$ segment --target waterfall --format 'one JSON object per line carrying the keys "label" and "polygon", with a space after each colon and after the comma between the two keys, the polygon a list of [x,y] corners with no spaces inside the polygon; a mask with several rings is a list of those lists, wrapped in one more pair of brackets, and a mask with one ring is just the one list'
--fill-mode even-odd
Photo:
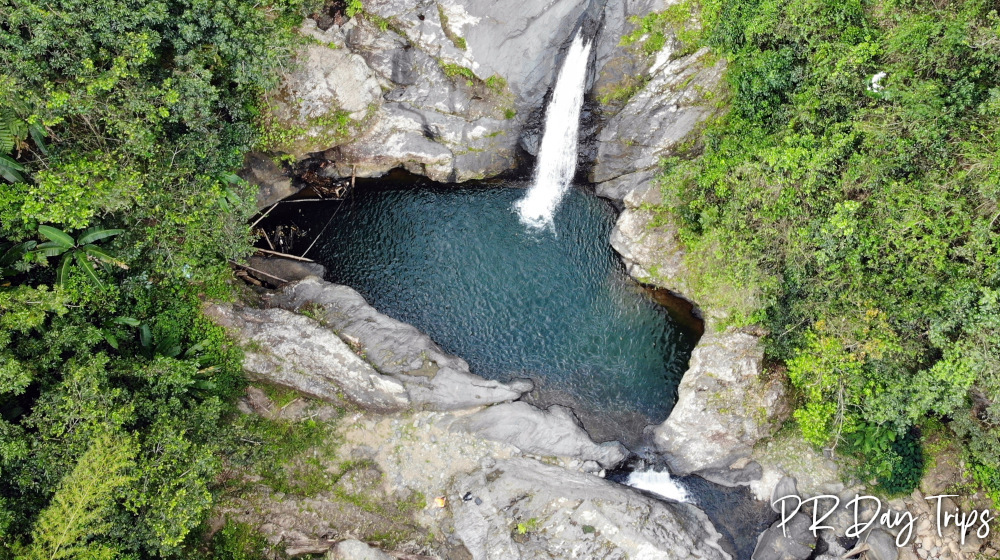
{"label": "waterfall", "polygon": [[541,228],[552,223],[553,215],[574,176],[576,170],[579,117],[583,101],[589,55],[591,44],[584,40],[582,26],[575,36],[559,72],[551,100],[547,109],[544,130],[533,183],[524,197],[516,205],[521,221],[530,227]]}
{"label": "waterfall", "polygon": [[686,488],[677,481],[672,478],[669,472],[663,471],[632,471],[629,475],[626,481],[627,485],[648,491],[667,498],[680,502],[691,502]]}

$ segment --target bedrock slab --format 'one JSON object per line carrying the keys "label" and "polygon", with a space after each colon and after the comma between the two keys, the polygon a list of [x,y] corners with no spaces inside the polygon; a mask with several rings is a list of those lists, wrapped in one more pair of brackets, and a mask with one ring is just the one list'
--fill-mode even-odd
{"label": "bedrock slab", "polygon": [[779,379],[765,377],[762,366],[763,350],[756,336],[736,331],[718,333],[709,331],[701,339],[692,354],[689,367],[678,388],[679,400],[667,420],[653,430],[656,445],[665,456],[672,472],[681,475],[693,473],[706,474],[714,481],[726,484],[749,484],[751,480],[743,480],[735,472],[731,478],[723,475],[728,471],[736,471],[749,467],[759,469],[746,461],[758,441],[771,435],[789,415],[790,409],[785,397],[785,384]]}
{"label": "bedrock slab", "polygon": [[227,328],[241,344],[245,353],[243,367],[251,378],[291,388],[308,395],[328,401],[339,402],[346,399],[363,408],[378,411],[393,411],[405,409],[411,404],[404,384],[394,378],[380,374],[363,360],[332,332],[306,317],[280,309],[264,309],[218,304],[208,304],[204,312],[217,323]]}
{"label": "bedrock slab", "polygon": [[523,402],[513,402],[489,407],[470,416],[461,418],[452,425],[452,429],[468,431],[490,440],[512,445],[527,453],[544,456],[568,457],[584,461],[595,461],[605,468],[611,468],[619,464],[628,454],[620,442],[595,443],[583,428],[570,408],[555,405],[543,410]]}
{"label": "bedrock slab", "polygon": [[413,405],[438,410],[449,410],[483,406],[516,399],[533,388],[531,381],[517,380],[507,383],[485,379],[471,373],[465,360],[446,353],[428,336],[411,325],[396,320],[377,311],[355,290],[346,286],[331,284],[314,276],[288,285],[270,299],[270,305],[288,310],[310,313],[349,344],[380,372],[398,379],[404,384]]}
{"label": "bedrock slab", "polygon": [[668,558],[674,560],[722,560],[731,558],[720,546],[720,536],[704,513],[692,505],[656,500],[631,489],[594,476],[571,471],[523,458],[496,461],[493,465],[456,478],[453,487],[454,495],[469,495],[471,499],[455,502],[452,511],[455,533],[475,560],[543,559],[554,558],[587,558],[649,560]]}

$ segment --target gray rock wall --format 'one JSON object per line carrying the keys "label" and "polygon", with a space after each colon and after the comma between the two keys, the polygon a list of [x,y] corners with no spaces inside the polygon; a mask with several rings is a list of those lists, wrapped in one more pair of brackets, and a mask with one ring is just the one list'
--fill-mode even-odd
{"label": "gray rock wall", "polygon": [[[369,0],[364,3],[366,13],[324,31],[308,19],[301,30],[311,43],[302,47],[280,90],[272,97],[272,116],[298,133],[298,138],[278,148],[300,159],[318,153],[334,164],[323,169],[332,178],[379,176],[398,166],[441,182],[459,182],[497,175],[518,166],[519,142],[527,127],[536,136],[546,96],[554,84],[561,62],[561,52],[582,22],[596,43],[589,87],[600,89],[646,71],[652,61],[619,44],[621,37],[635,27],[629,18],[665,8],[664,0],[550,0],[525,3],[518,0],[441,0],[435,1]],[[683,59],[679,68],[656,69],[656,80],[667,83],[674,72],[687,81],[687,73],[699,71]],[[633,106],[637,112],[678,101],[652,88],[648,94],[654,107]],[[615,137],[631,123],[624,117],[603,127],[604,138]],[[613,162],[627,156],[608,153],[596,178],[604,183],[604,167],[621,168]],[[694,122],[702,116],[686,109],[676,116]],[[691,91],[678,93],[690,102]]]}
{"label": "gray rock wall", "polygon": [[[654,430],[656,445],[664,453],[673,472],[682,475],[697,472],[729,470],[737,461],[749,457],[757,441],[769,436],[787,417],[789,410],[784,398],[784,384],[777,380],[765,379],[762,369],[763,352],[757,338],[748,334],[730,331],[723,333],[706,333],[692,354],[690,365],[680,384],[678,402],[668,419]],[[715,479],[721,478],[717,471]]]}

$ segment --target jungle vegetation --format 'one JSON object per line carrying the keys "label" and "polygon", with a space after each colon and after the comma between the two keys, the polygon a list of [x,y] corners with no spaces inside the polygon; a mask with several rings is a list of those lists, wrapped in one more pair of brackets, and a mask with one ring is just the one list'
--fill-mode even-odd
{"label": "jungle vegetation", "polygon": [[[941,425],[962,448],[971,473],[996,501],[1000,494],[1000,17],[996,0],[937,2],[926,0],[709,0],[688,5],[700,13],[701,26],[682,22],[685,47],[708,45],[728,62],[723,93],[716,98],[723,115],[709,124],[700,143],[664,162],[662,216],[677,226],[696,285],[695,298],[727,309],[730,325],[763,325],[771,370],[786,370],[799,398],[794,417],[807,440],[861,460],[858,474],[891,494],[909,492],[921,477],[921,439]],[[655,40],[661,22],[679,19],[663,15],[644,20],[645,36]]]}
{"label": "jungle vegetation", "polygon": [[[206,557],[200,538],[226,458],[232,456],[234,399],[244,389],[240,354],[220,329],[201,316],[204,299],[232,299],[230,262],[246,255],[252,246],[247,219],[254,210],[254,192],[232,174],[261,136],[261,99],[290,59],[297,25],[309,8],[297,0],[0,0],[0,263],[0,558],[99,558]],[[238,529],[226,529],[220,538],[230,558],[244,558]]]}

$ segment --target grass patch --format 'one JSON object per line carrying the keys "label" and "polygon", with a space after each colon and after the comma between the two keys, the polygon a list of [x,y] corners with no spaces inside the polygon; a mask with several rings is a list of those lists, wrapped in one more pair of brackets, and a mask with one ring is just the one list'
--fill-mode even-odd
{"label": "grass patch", "polygon": [[437,6],[442,29],[447,38],[453,43],[455,47],[463,51],[467,50],[467,44],[465,39],[452,30],[449,24],[449,19],[441,5],[439,3]]}
{"label": "grass patch", "polygon": [[472,70],[461,65],[439,61],[441,68],[448,77],[453,78],[464,78],[468,86],[473,86],[478,79],[478,78]]}
{"label": "grass patch", "polygon": [[620,81],[602,88],[598,98],[599,102],[604,105],[624,105],[639,91],[647,84],[648,78],[644,76],[626,76]]}
{"label": "grass patch", "polygon": [[497,93],[502,93],[506,89],[507,85],[507,80],[501,76],[494,74],[485,80],[485,85],[492,90]]}
{"label": "grass patch", "polygon": [[[332,460],[339,444],[330,437],[331,427],[329,423],[310,419],[298,421],[266,418],[255,415],[240,415],[234,420],[227,438],[230,442],[230,449],[224,449],[228,469],[232,473],[229,481],[230,491],[240,492],[244,478],[237,473],[259,476],[261,481],[275,491],[304,496],[312,496],[330,489],[339,477],[325,470],[324,461]],[[264,391],[277,397],[276,404],[290,397],[287,392],[271,388]]]}

